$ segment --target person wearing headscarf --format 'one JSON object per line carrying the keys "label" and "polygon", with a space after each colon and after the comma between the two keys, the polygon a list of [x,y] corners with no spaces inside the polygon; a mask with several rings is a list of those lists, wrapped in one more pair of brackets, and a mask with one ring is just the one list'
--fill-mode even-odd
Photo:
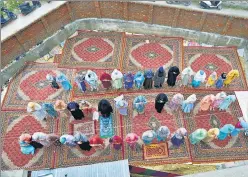
{"label": "person wearing headscarf", "polygon": [[154,79],[154,87],[156,88],[160,88],[162,87],[165,80],[166,74],[164,68],[161,66],[156,72],[153,79]]}
{"label": "person wearing headscarf", "polygon": [[58,136],[54,134],[48,134],[41,132],[35,132],[32,136],[32,140],[33,140],[41,144],[46,147],[48,147],[55,143],[55,142],[59,140],[59,136]]}
{"label": "person wearing headscarf", "polygon": [[123,82],[123,75],[119,70],[115,69],[114,70],[111,75],[112,83],[113,88],[117,89],[117,90],[122,88]]}
{"label": "person wearing headscarf", "polygon": [[67,78],[64,74],[59,74],[61,75],[57,76],[56,81],[60,83],[61,83],[62,86],[64,90],[68,91],[72,89],[72,88],[71,84]]}
{"label": "person wearing headscarf", "polygon": [[248,129],[248,123],[246,121],[242,120],[241,120],[237,122],[235,126],[235,129],[231,132],[231,136],[238,136],[238,135],[242,129],[243,130]]}
{"label": "person wearing headscarf", "polygon": [[170,132],[169,128],[166,126],[160,126],[157,131],[157,140],[158,142],[165,141],[169,138]]}
{"label": "person wearing headscarf", "polygon": [[126,143],[127,143],[132,150],[134,150],[139,139],[139,136],[137,134],[133,133],[128,133],[125,138]]}
{"label": "person wearing headscarf", "polygon": [[134,76],[134,81],[136,88],[141,89],[141,88],[143,84],[145,79],[144,74],[140,71],[138,71]]}
{"label": "person wearing headscarf", "polygon": [[140,114],[144,113],[145,106],[147,103],[147,101],[145,97],[140,95],[141,96],[138,96],[134,99],[133,104],[133,109],[137,111],[139,115]]}
{"label": "person wearing headscarf", "polygon": [[169,103],[169,108],[173,111],[177,110],[180,106],[181,107],[182,104],[184,100],[184,96],[180,93],[178,93],[174,95]]}
{"label": "person wearing headscarf", "polygon": [[47,117],[47,113],[42,107],[42,106],[37,103],[33,102],[29,102],[27,107],[27,111],[28,113],[32,113],[34,117],[35,117],[40,120],[42,120],[46,118]]}
{"label": "person wearing headscarf", "polygon": [[168,103],[168,98],[166,94],[162,93],[161,93],[157,95],[155,99],[155,108],[159,114],[160,113],[161,113],[165,104],[166,104],[167,101]]}
{"label": "person wearing headscarf", "polygon": [[116,108],[119,110],[119,114],[125,116],[129,114],[127,114],[128,108],[128,103],[125,99],[124,101],[124,96],[122,95],[118,97],[117,97],[114,99],[116,104]]}
{"label": "person wearing headscarf", "polygon": [[71,113],[74,118],[74,119],[78,120],[82,120],[80,119],[84,118],[84,114],[80,108],[79,109],[79,104],[73,101],[67,104],[67,108]]}
{"label": "person wearing headscarf", "polygon": [[91,91],[96,90],[98,90],[98,77],[96,73],[90,70],[88,70],[85,76],[85,78],[86,82],[90,85],[91,89]]}
{"label": "person wearing headscarf", "polygon": [[112,144],[113,148],[116,150],[120,150],[123,144],[123,141],[121,137],[116,135],[114,136],[113,137],[109,139],[110,144]]}
{"label": "person wearing headscarf", "polygon": [[213,72],[208,78],[206,85],[206,87],[210,87],[214,85],[217,79],[217,73],[215,72]]}
{"label": "person wearing headscarf", "polygon": [[195,101],[196,103],[196,96],[197,95],[194,94],[190,95],[187,99],[183,101],[182,105],[182,109],[184,113],[190,113],[191,111],[192,109],[193,111],[194,106]]}
{"label": "person wearing headscarf", "polygon": [[205,111],[210,110],[208,109],[212,110],[212,106],[215,100],[215,96],[212,94],[208,95],[207,95],[204,97],[203,98],[200,102],[200,110]]}
{"label": "person wearing headscarf", "polygon": [[51,74],[47,74],[46,77],[46,78],[50,83],[52,88],[59,89],[60,88],[57,82],[56,81],[56,77],[52,76]]}
{"label": "person wearing headscarf", "polygon": [[144,89],[151,89],[153,85],[153,78],[154,74],[151,69],[147,70],[146,70],[144,74],[145,79],[143,83]]}
{"label": "person wearing headscarf", "polygon": [[65,134],[61,136],[59,140],[61,144],[66,145],[70,147],[74,147],[78,144],[74,141],[74,136],[73,135]]}
{"label": "person wearing headscarf", "polygon": [[79,148],[86,151],[90,151],[92,147],[91,145],[90,147],[90,143],[87,137],[87,136],[80,132],[76,132],[74,135],[74,139],[73,141],[79,145],[77,146],[81,147]]}
{"label": "person wearing headscarf", "polygon": [[75,81],[80,91],[85,92],[86,90],[86,82],[85,84],[86,81],[85,80],[86,72],[81,72],[83,73],[77,73],[75,79]]}
{"label": "person wearing headscarf", "polygon": [[227,74],[226,79],[224,82],[225,87],[226,86],[230,85],[230,84],[235,78],[239,77],[239,71],[237,70],[232,70]]}
{"label": "person wearing headscarf", "polygon": [[111,74],[109,74],[105,72],[100,76],[100,80],[102,84],[102,86],[106,89],[107,89],[111,88],[112,84],[111,81],[112,83],[112,79],[110,75]]}
{"label": "person wearing headscarf", "polygon": [[42,106],[42,108],[46,111],[49,116],[53,118],[57,118],[58,117],[58,113],[54,108],[53,104],[49,103],[43,103]]}
{"label": "person wearing headscarf", "polygon": [[91,137],[89,141],[90,142],[90,146],[91,146],[96,150],[98,150],[99,148],[99,150],[104,148],[105,146],[104,140],[97,135],[95,135]]}
{"label": "person wearing headscarf", "polygon": [[215,85],[217,89],[221,89],[224,85],[224,82],[226,78],[226,73],[222,73],[221,75],[216,82]]}
{"label": "person wearing headscarf", "polygon": [[190,81],[192,76],[194,75],[194,71],[192,70],[190,66],[188,67],[183,70],[181,75],[182,83],[183,86],[187,86]]}
{"label": "person wearing headscarf", "polygon": [[189,135],[189,137],[190,143],[194,145],[197,144],[205,138],[206,138],[207,134],[207,131],[204,129],[198,129],[196,130]]}
{"label": "person wearing headscarf", "polygon": [[221,92],[217,94],[216,93],[215,99],[212,105],[212,107],[213,109],[218,108],[219,108],[219,106],[224,100],[226,96],[227,96],[225,92]]}
{"label": "person wearing headscarf", "polygon": [[185,139],[184,137],[187,136],[187,130],[184,128],[180,128],[175,132],[173,133],[171,138],[171,142],[174,146],[179,147],[184,143]]}
{"label": "person wearing headscarf", "polygon": [[142,139],[145,145],[148,145],[152,143],[152,142],[156,137],[156,133],[152,130],[149,130],[145,131],[142,135]]}
{"label": "person wearing headscarf", "polygon": [[56,100],[54,108],[56,111],[64,111],[67,107],[66,103],[62,100]]}
{"label": "person wearing headscarf", "polygon": [[167,81],[168,86],[175,86],[177,77],[180,73],[179,68],[176,66],[174,66],[170,68],[168,72],[168,76]]}
{"label": "person wearing headscarf", "polygon": [[104,117],[108,117],[112,114],[110,113],[113,113],[113,109],[109,101],[105,99],[102,99],[98,104],[98,111],[102,114],[100,115]]}
{"label": "person wearing headscarf", "polygon": [[26,155],[30,154],[34,155],[35,151],[35,149],[32,145],[28,144],[31,142],[31,135],[27,134],[22,134],[19,138],[19,143],[21,152]]}
{"label": "person wearing headscarf", "polygon": [[124,85],[125,89],[131,89],[133,86],[134,81],[134,77],[132,73],[131,72],[127,72],[129,73],[124,74]]}
{"label": "person wearing headscarf", "polygon": [[219,129],[217,128],[212,128],[208,130],[207,135],[202,141],[206,143],[213,141],[215,138],[216,140],[219,134]]}
{"label": "person wearing headscarf", "polygon": [[199,70],[195,75],[193,81],[192,82],[192,86],[193,88],[197,88],[200,87],[201,83],[203,83],[204,82],[206,78],[206,74],[203,70]]}
{"label": "person wearing headscarf", "polygon": [[85,100],[81,100],[79,103],[79,110],[80,108],[83,112],[86,118],[87,117],[92,117],[93,113],[93,111],[92,104],[89,102]]}
{"label": "person wearing headscarf", "polygon": [[34,140],[33,140],[31,135],[29,134],[25,134],[27,133],[23,134],[19,137],[20,142],[25,142],[21,144],[23,145],[27,145],[30,149],[32,148],[28,146],[28,144],[34,147],[35,150],[43,147],[43,145],[41,143],[37,142]]}
{"label": "person wearing headscarf", "polygon": [[225,125],[221,128],[220,129],[219,135],[218,136],[218,140],[224,140],[232,133],[235,128],[232,124],[227,124]]}
{"label": "person wearing headscarf", "polygon": [[236,100],[236,96],[234,95],[229,95],[225,97],[223,101],[219,106],[219,110],[227,110],[231,103],[235,102]]}

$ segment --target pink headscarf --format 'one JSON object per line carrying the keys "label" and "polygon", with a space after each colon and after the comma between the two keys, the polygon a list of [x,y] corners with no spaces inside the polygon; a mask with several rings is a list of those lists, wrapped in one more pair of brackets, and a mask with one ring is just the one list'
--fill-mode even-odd
{"label": "pink headscarf", "polygon": [[21,141],[23,141],[27,143],[31,142],[31,140],[32,136],[29,134],[25,134],[27,133],[23,134],[19,137],[20,142]]}

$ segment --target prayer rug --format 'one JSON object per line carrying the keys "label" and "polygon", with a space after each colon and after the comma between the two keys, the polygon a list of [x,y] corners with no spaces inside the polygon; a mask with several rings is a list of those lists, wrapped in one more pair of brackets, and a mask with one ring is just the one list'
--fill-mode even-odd
{"label": "prayer rug", "polygon": [[[73,148],[69,148],[65,146],[60,147],[57,149],[57,153],[55,167],[64,167],[82,165],[105,162],[110,161],[114,161],[118,160],[123,159],[123,149],[118,151],[112,148],[112,147],[109,143],[109,138],[105,139],[104,138],[105,144],[105,145],[104,149],[100,150],[96,150],[93,148],[89,151],[84,151],[82,150],[78,147]],[[118,115],[114,106],[114,101],[113,99],[118,96],[111,96],[113,97],[99,96],[99,95],[92,98],[88,98],[87,101],[91,103],[94,108],[97,109],[99,100],[104,99],[102,98],[109,100],[112,106],[114,111],[112,117],[113,115],[113,123],[114,135],[118,135],[121,136],[121,133],[120,118]],[[71,128],[69,122],[69,115],[67,114],[63,114],[63,118],[60,119],[59,132],[60,135],[65,134],[71,131]],[[100,128],[99,121],[95,123],[96,129],[96,133],[100,135]],[[88,122],[91,118],[85,118]],[[73,100],[76,101],[80,101],[78,100]],[[90,135],[89,138],[93,135]]]}
{"label": "prayer rug", "polygon": [[[210,74],[215,71],[217,73],[217,77],[218,77],[222,74],[221,73],[225,72],[227,73],[233,69],[235,69],[239,71],[240,77],[233,80],[229,86],[219,89],[220,90],[228,90],[233,91],[244,90],[248,90],[248,87],[245,79],[245,75],[238,55],[237,52],[237,48],[235,47],[204,47],[192,46],[190,47],[185,47],[184,50],[184,57],[183,68],[190,66],[194,72],[196,72],[200,70],[204,70],[205,71],[207,76],[206,79],[207,80]],[[187,90],[206,90],[205,86],[206,82],[199,88],[195,89],[191,87],[184,88]],[[218,90],[215,86],[207,88],[209,90]]]}
{"label": "prayer rug", "polygon": [[61,62],[59,63],[59,67],[72,68],[77,68],[81,67],[101,69],[102,68],[113,68],[111,69],[119,68],[122,58],[123,33],[111,32],[96,32],[78,31],[78,35],[74,37],[68,39],[65,44],[61,56]]}
{"label": "prayer rug", "polygon": [[3,101],[2,110],[26,110],[27,105],[30,101],[39,103],[46,102],[53,102],[57,99],[61,99],[68,103],[70,96],[70,92],[65,91],[61,86],[60,89],[56,89],[52,88],[50,84],[46,79],[46,74],[51,74],[55,76],[62,73],[66,75],[70,81],[72,77],[73,71],[68,69],[57,69],[57,65],[52,63],[47,64],[43,64],[30,62],[25,65],[25,66],[16,76],[15,75],[9,85],[7,92]]}
{"label": "prayer rug", "polygon": [[[172,112],[166,104],[162,113],[157,113],[155,106],[155,99],[158,93],[147,94],[139,93],[147,98],[148,104],[146,105],[144,114],[137,114],[137,112],[133,110],[133,100],[139,94],[125,95],[125,99],[127,100],[129,105],[128,110],[128,116],[122,116],[121,119],[123,127],[123,138],[125,138],[128,133],[136,133],[140,137],[142,137],[143,132],[147,131],[152,129],[156,131],[160,126],[166,125],[169,129],[171,133],[175,132],[179,128],[184,126],[182,115],[181,111]],[[168,146],[168,158],[150,159],[149,161],[143,160],[143,153],[142,144],[139,139],[139,143],[136,144],[136,147],[133,151],[126,142],[124,145],[125,149],[125,158],[129,159],[129,163],[142,164],[153,164],[176,163],[181,163],[190,162],[190,156],[187,143],[184,143],[180,148],[176,148],[172,146]],[[170,101],[174,93],[173,93],[168,92],[167,95]]]}
{"label": "prayer rug", "polygon": [[[238,136],[234,137],[229,137],[224,140],[215,140],[209,143],[200,142],[199,144],[195,145],[190,145],[190,149],[192,157],[192,161],[196,163],[204,162],[207,163],[241,160],[244,159],[248,159],[248,138],[243,135],[242,131]],[[196,94],[197,98],[197,101],[193,110],[190,114],[184,114],[184,118],[186,123],[186,128],[189,135],[194,131],[199,128],[203,128],[207,130],[211,128],[221,128],[226,124],[230,124],[235,125],[238,121],[237,117],[242,117],[242,113],[238,101],[233,102],[227,111],[221,111],[217,110],[211,111],[200,111],[199,108],[200,108],[199,103],[204,96],[208,94],[213,94],[213,92],[203,93]],[[227,92],[228,95],[235,93],[233,92]],[[185,98],[190,95],[185,94]]]}
{"label": "prayer rug", "polygon": [[41,121],[37,119],[31,115],[21,111],[17,111],[13,112],[1,112],[3,119],[1,119],[2,133],[2,138],[3,148],[1,160],[2,164],[2,170],[15,170],[20,169],[35,170],[47,168],[53,168],[53,155],[54,147],[52,146],[48,148],[42,147],[44,148],[36,150],[34,155],[26,155],[21,152],[19,144],[19,136],[23,133],[28,133],[32,135],[33,133],[38,132],[51,133],[56,131],[57,121],[59,119],[48,119],[45,121]]}
{"label": "prayer rug", "polygon": [[[78,87],[78,86],[74,80],[73,83],[72,97],[75,98],[91,96],[98,94],[103,95],[117,93],[117,91],[111,87],[112,88],[106,89],[104,88],[100,82],[100,78],[103,73],[105,72],[111,75],[111,73],[114,71],[111,69],[90,69],[93,71],[97,74],[99,82],[99,84],[98,91],[94,90],[95,91],[91,91],[91,89],[88,83],[85,80],[86,86],[86,92],[82,92]],[[87,72],[88,69],[86,68],[81,68],[76,70],[73,76],[73,78],[75,78],[77,73],[80,73],[84,71]]]}
{"label": "prayer rug", "polygon": [[135,71],[147,69],[152,69],[157,70],[161,66],[165,66],[167,74],[169,67],[174,66],[178,66],[181,72],[182,66],[182,58],[183,42],[183,38],[165,38],[156,36],[138,35],[127,35],[126,38],[123,67],[124,71]]}
{"label": "prayer rug", "polygon": [[143,147],[144,159],[148,160],[151,159],[167,158],[168,156],[168,152],[167,143],[158,143],[160,144],[156,144],[144,145]]}
{"label": "prayer rug", "polygon": [[73,132],[79,131],[80,132],[88,136],[96,134],[95,133],[95,125],[94,121],[83,121],[77,120],[73,125]]}

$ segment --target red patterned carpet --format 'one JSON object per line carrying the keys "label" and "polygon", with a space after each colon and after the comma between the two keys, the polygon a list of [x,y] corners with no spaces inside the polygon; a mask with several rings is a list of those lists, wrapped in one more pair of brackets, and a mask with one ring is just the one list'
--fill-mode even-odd
{"label": "red patterned carpet", "polygon": [[[224,72],[228,73],[229,71],[233,69],[237,69],[240,73],[240,77],[239,78],[234,80],[228,87],[224,88],[221,89],[224,90],[236,90],[234,91],[243,90],[248,90],[248,87],[245,78],[244,72],[239,59],[237,52],[237,48],[235,47],[203,47],[197,46],[191,47],[193,46],[189,47],[185,47],[184,50],[184,57],[183,68],[185,68],[190,65],[193,70],[193,71],[197,72],[198,70],[202,70],[206,71],[207,76],[206,80],[212,72],[216,70],[218,77]],[[204,90],[205,88],[205,84],[202,84],[204,85],[197,89],[198,90]],[[217,89],[216,88],[210,88],[208,89],[215,90]],[[185,88],[189,90],[193,88]]]}
{"label": "red patterned carpet", "polygon": [[[232,161],[237,160],[248,159],[248,155],[247,152],[248,148],[247,137],[244,137],[242,132],[236,137],[229,137],[223,141],[215,140],[209,143],[205,143],[201,142],[200,144],[196,145],[190,145],[190,148],[192,156],[192,162],[215,162]],[[235,125],[238,121],[237,117],[242,117],[242,113],[238,101],[232,104],[227,111],[217,111],[219,110],[211,111],[199,111],[199,101],[197,101],[194,109],[192,113],[184,116],[186,124],[186,128],[190,133],[194,131],[199,128],[204,128],[207,130],[211,128],[220,128],[226,124],[231,124]],[[197,96],[198,100],[203,98],[208,93],[198,93]],[[229,92],[228,95],[233,94],[235,92]],[[186,97],[191,94],[187,94]]]}
{"label": "red patterned carpet", "polygon": [[84,67],[96,69],[109,68],[115,69],[116,68],[120,68],[121,64],[122,51],[123,39],[123,33],[111,32],[104,32],[82,31],[78,31],[78,35],[67,40],[64,46],[63,51],[61,55],[61,62],[59,63],[59,67],[70,68],[77,68]]}
{"label": "red patterned carpet", "polygon": [[[150,94],[146,94],[140,93],[145,96],[148,102],[146,106],[144,114],[137,115],[136,111],[133,111],[132,105],[134,98],[139,95],[137,94],[130,95],[125,97],[128,101],[129,105],[129,109],[128,116],[122,116],[122,120],[124,128],[123,129],[123,137],[132,132],[136,134],[141,137],[143,132],[147,130],[151,130],[152,128],[156,129],[161,126],[165,125],[169,128],[172,133],[181,127],[184,127],[183,118],[182,120],[183,114],[179,111],[173,113],[167,105],[161,114],[157,113],[157,112],[154,106],[155,98],[158,93]],[[179,163],[190,162],[190,157],[187,144],[186,143],[178,149],[171,146],[168,150],[169,154],[168,158],[162,159],[150,159],[149,161],[143,160],[143,156],[142,145],[137,145],[136,149],[135,151],[131,150],[129,146],[125,143],[125,158],[128,158],[130,163],[141,164],[154,164],[175,163]],[[169,99],[171,99],[174,93],[167,93]]]}
{"label": "red patterned carpet", "polygon": [[2,110],[14,111],[15,110],[26,110],[26,105],[27,107],[28,102],[32,101],[37,102],[53,102],[57,99],[61,99],[68,102],[70,97],[70,93],[65,92],[62,87],[59,89],[55,89],[51,87],[49,82],[45,79],[47,74],[57,75],[63,72],[71,81],[73,72],[69,69],[58,69],[56,64],[50,63],[46,64],[42,64],[30,62],[26,64],[24,68],[14,77],[10,84],[2,105]]}
{"label": "red patterned carpet", "polygon": [[[134,71],[143,70],[148,68],[156,70],[161,66],[165,66],[165,68],[169,68],[171,66],[178,66],[182,70],[182,58],[183,38],[164,38],[152,36],[140,35],[130,35],[126,37],[126,41],[125,45],[124,56],[123,69],[126,71]],[[149,39],[149,43],[145,42]]]}
{"label": "red patterned carpet", "polygon": [[42,132],[49,133],[56,132],[57,120],[53,120],[49,119],[47,122],[38,120],[32,116],[24,112],[18,111],[13,112],[2,112],[2,117],[5,119],[1,119],[2,131],[3,152],[2,153],[2,170],[24,169],[24,168],[32,170],[38,169],[49,168],[53,167],[53,148],[55,147],[49,148],[45,148],[36,151],[34,155],[25,155],[21,153],[20,148],[18,141],[19,136],[24,132],[32,134],[35,132]]}

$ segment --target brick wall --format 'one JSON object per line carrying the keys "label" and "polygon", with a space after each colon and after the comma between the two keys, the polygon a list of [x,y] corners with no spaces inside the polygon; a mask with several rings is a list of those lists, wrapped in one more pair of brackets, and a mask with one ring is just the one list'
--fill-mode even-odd
{"label": "brick wall", "polygon": [[77,19],[86,18],[109,18],[143,22],[151,24],[156,24],[169,26],[190,29],[207,32],[218,33],[223,35],[238,36],[236,37],[248,38],[248,19],[239,18],[196,11],[192,11],[188,10],[147,4],[143,4],[131,2],[91,2],[93,1],[83,2],[75,1],[73,2],[68,2],[57,9],[56,9],[8,39],[2,42],[2,49],[1,53],[2,57],[2,68],[8,64],[8,63],[26,50],[27,51],[35,45],[46,38],[51,35],[65,25]]}

